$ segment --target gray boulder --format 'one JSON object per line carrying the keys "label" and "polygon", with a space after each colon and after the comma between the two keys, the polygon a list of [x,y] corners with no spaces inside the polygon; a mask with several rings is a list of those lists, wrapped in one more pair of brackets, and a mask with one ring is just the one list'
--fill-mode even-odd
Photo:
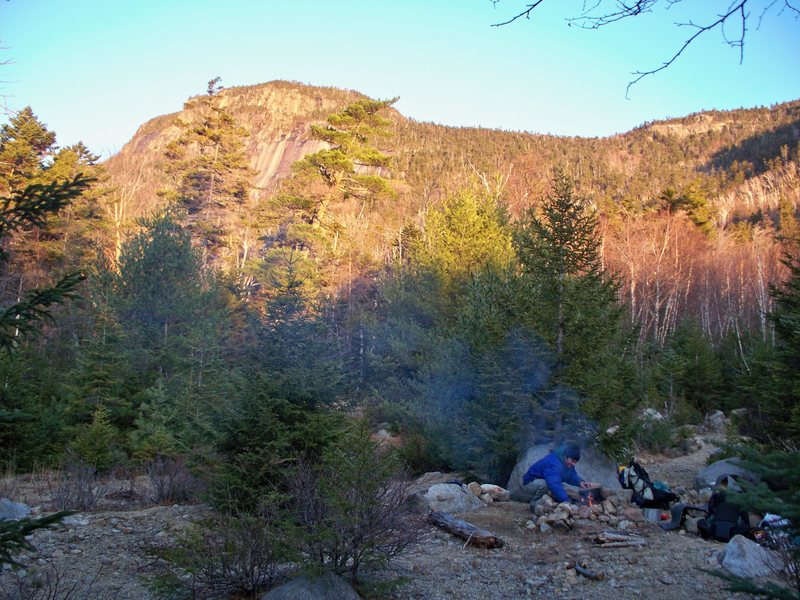
{"label": "gray boulder", "polygon": [[473,493],[464,489],[461,485],[452,483],[439,483],[431,486],[427,489],[414,495],[414,501],[417,506],[430,510],[451,513],[459,513],[473,511],[485,507],[486,503]]}
{"label": "gray boulder", "polygon": [[[617,465],[595,448],[583,448],[581,452],[581,458],[576,467],[577,472],[584,480],[599,483],[612,490],[620,490],[621,487],[617,478]],[[509,479],[506,489],[510,492],[512,500],[527,501],[531,498],[522,487],[522,478],[531,465],[548,454],[552,448],[548,443],[529,448],[514,468]]]}
{"label": "gray boulder", "polygon": [[726,476],[733,476],[739,478],[743,478],[756,484],[760,479],[757,474],[741,466],[738,460],[734,457],[715,462],[701,470],[697,475],[694,483],[695,489],[700,490],[715,486],[720,479]]}
{"label": "gray boulder", "polygon": [[19,520],[28,517],[32,510],[27,504],[15,502],[3,497],[0,501],[0,521],[5,520]]}
{"label": "gray boulder", "polygon": [[775,552],[765,548],[741,535],[736,535],[728,543],[721,559],[722,567],[732,574],[739,577],[750,578],[774,575],[782,570],[783,562],[780,556]]}
{"label": "gray boulder", "polygon": [[729,420],[721,410],[715,410],[705,416],[704,425],[707,431],[714,433],[724,433],[729,423]]}
{"label": "gray boulder", "polygon": [[275,588],[262,596],[260,600],[359,600],[359,596],[353,588],[345,581],[332,573],[326,573],[313,579],[307,576],[301,576]]}

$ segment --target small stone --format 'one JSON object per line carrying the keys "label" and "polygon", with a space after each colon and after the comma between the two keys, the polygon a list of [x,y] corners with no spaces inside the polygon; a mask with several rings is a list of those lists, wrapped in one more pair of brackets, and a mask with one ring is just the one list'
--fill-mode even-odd
{"label": "small stone", "polygon": [[633,524],[629,521],[627,520],[622,520],[618,522],[617,527],[620,530],[626,530],[631,528]]}
{"label": "small stone", "polygon": [[563,531],[568,531],[571,529],[569,525],[566,521],[555,521],[552,525],[553,528],[556,529]]}
{"label": "small stone", "polygon": [[541,533],[548,533],[553,529],[549,524],[545,523],[542,523],[539,525],[539,529]]}
{"label": "small stone", "polygon": [[468,484],[467,489],[477,497],[481,497],[482,493],[482,490],[480,484],[476,482],[472,482]]}

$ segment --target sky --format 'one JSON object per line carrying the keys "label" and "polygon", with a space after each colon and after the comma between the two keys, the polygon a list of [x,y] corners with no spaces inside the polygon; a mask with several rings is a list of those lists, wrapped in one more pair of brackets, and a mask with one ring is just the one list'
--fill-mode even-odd
{"label": "sky", "polygon": [[[141,124],[157,116],[178,111],[189,97],[204,93],[209,80],[219,75],[225,87],[256,84],[277,79],[356,90],[376,99],[400,97],[395,107],[408,118],[455,126],[476,126],[561,135],[605,136],[629,130],[648,121],[684,116],[702,110],[765,106],[800,98],[800,22],[777,0],[749,0],[752,6],[742,64],[738,49],[729,48],[718,30],[698,38],[670,68],[642,80],[625,93],[633,71],[654,69],[672,56],[693,31],[676,23],[712,21],[730,0],[688,0],[645,14],[595,30],[570,26],[565,18],[579,15],[585,0],[545,0],[528,19],[493,28],[523,9],[531,0],[139,0],[132,2],[101,0],[0,0],[0,73],[0,94],[8,112],[30,106],[64,146],[83,141],[92,151],[106,157],[120,150]],[[739,34],[733,26],[726,31],[731,38]],[[761,19],[761,6],[773,5]]]}

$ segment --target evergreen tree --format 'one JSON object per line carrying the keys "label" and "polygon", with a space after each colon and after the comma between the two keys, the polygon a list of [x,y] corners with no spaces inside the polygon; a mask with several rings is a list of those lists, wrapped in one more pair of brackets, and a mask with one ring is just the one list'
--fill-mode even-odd
{"label": "evergreen tree", "polygon": [[798,241],[791,246],[793,253],[787,255],[784,261],[790,272],[789,278],[783,285],[771,286],[770,290],[775,302],[775,308],[769,316],[775,327],[776,341],[776,369],[772,379],[778,383],[773,403],[769,410],[771,417],[770,428],[779,436],[791,440],[796,444],[800,442],[800,252],[798,252]]}
{"label": "evergreen tree", "polygon": [[[304,224],[315,230],[322,228],[336,236],[336,221],[328,215],[329,207],[335,203],[351,198],[359,199],[364,205],[373,202],[378,198],[392,195],[391,186],[380,170],[389,166],[390,158],[376,147],[380,139],[386,136],[390,122],[379,113],[390,106],[397,100],[378,101],[363,99],[350,104],[343,111],[328,116],[326,125],[311,125],[311,134],[313,138],[327,143],[329,147],[306,156],[292,165],[293,176],[283,183],[276,201],[297,211]],[[313,246],[315,238],[325,237],[322,232],[313,233],[297,223],[291,235],[295,240],[286,239],[289,245]]]}
{"label": "evergreen tree", "polygon": [[54,132],[50,131],[39,120],[30,107],[26,107],[11,117],[0,129],[0,193],[7,194],[17,191],[31,183],[41,183],[38,179],[43,170],[45,160],[53,151],[56,137]]}
{"label": "evergreen tree", "polygon": [[420,294],[419,302],[433,306],[444,324],[453,325],[463,313],[467,291],[477,280],[506,273],[515,258],[505,209],[493,199],[468,190],[464,190],[446,199],[440,210],[431,211],[427,214],[422,235],[410,243],[408,249],[408,269],[415,274],[414,282],[422,285],[413,293]]}
{"label": "evergreen tree", "polygon": [[216,94],[195,100],[195,110],[190,113],[191,120],[179,121],[182,132],[181,136],[167,146],[165,156],[168,161],[164,168],[174,178],[174,188],[160,192],[169,200],[176,202],[183,212],[182,220],[193,234],[195,241],[208,255],[203,258],[232,271],[237,260],[231,258],[239,252],[232,245],[233,231],[239,229],[249,230],[250,226],[237,209],[246,203],[253,174],[245,151],[248,132],[219,102]]}
{"label": "evergreen tree", "polygon": [[570,386],[588,397],[584,407],[592,417],[606,421],[610,416],[608,408],[629,401],[624,397],[615,397],[616,393],[625,391],[616,388],[613,395],[608,392],[604,382],[618,377],[623,383],[630,378],[629,368],[621,358],[625,340],[621,325],[622,310],[617,298],[617,282],[602,267],[599,253],[600,241],[597,229],[597,216],[586,198],[575,195],[573,180],[562,170],[556,168],[551,191],[540,206],[529,209],[524,219],[519,223],[515,238],[515,246],[521,266],[518,296],[522,320],[543,338],[553,352],[553,370],[550,385],[552,392],[552,408],[556,413],[554,428],[559,432],[564,414],[575,411],[574,396],[563,387]]}

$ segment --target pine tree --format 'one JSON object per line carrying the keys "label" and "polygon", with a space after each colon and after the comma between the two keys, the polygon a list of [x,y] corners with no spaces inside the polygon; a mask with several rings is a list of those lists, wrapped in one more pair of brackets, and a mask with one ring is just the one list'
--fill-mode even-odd
{"label": "pine tree", "polygon": [[[386,179],[380,173],[378,169],[389,166],[389,156],[376,148],[375,143],[386,134],[390,122],[378,113],[394,104],[396,99],[381,101],[363,99],[349,105],[342,111],[329,116],[326,125],[311,125],[312,138],[326,142],[331,147],[309,155],[293,165],[294,178],[287,183],[282,192],[285,201],[303,210],[305,218],[313,227],[330,226],[327,215],[328,208],[334,202],[352,197],[368,202],[383,194],[391,193]],[[314,189],[314,183],[322,186]]]}
{"label": "pine tree", "polygon": [[198,245],[211,254],[212,261],[219,262],[224,254],[233,254],[228,246],[233,228],[246,226],[244,219],[236,210],[246,203],[250,189],[250,181],[253,175],[245,150],[248,131],[240,125],[228,110],[220,106],[216,94],[196,100],[196,110],[191,113],[192,120],[178,122],[183,131],[180,137],[168,145],[165,155],[168,161],[164,169],[174,177],[174,189],[162,192],[167,199],[174,201],[184,213],[183,220],[192,233]]}
{"label": "pine tree", "polygon": [[606,377],[611,378],[626,371],[625,363],[619,360],[622,353],[619,345],[625,341],[621,329],[622,310],[617,298],[617,284],[613,277],[603,269],[599,253],[600,243],[597,227],[597,216],[586,198],[575,195],[573,180],[562,169],[555,169],[551,191],[538,208],[531,208],[518,226],[515,238],[515,247],[520,261],[519,294],[521,318],[549,344],[553,357],[553,370],[550,385],[553,394],[552,405],[557,414],[554,426],[559,431],[564,414],[574,411],[574,396],[563,387],[571,386],[589,397],[585,405],[591,416],[608,418],[608,405],[620,401],[604,392],[602,380]]}
{"label": "pine tree", "polygon": [[50,131],[39,120],[30,107],[26,107],[11,117],[8,123],[0,127],[0,193],[6,194],[19,190],[30,183],[36,183],[43,170],[45,158],[53,151],[56,137],[54,132]]}

